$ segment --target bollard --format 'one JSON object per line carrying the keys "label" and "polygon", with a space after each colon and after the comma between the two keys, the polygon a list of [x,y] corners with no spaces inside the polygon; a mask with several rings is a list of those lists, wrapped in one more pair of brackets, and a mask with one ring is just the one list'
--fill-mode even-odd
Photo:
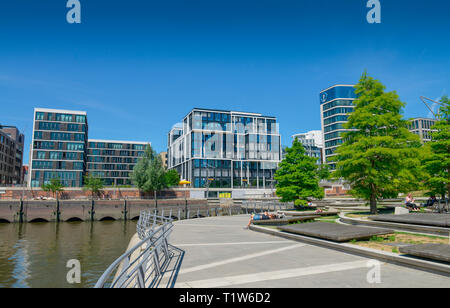
{"label": "bollard", "polygon": [[178,209],[178,219],[180,222],[181,218],[181,209]]}
{"label": "bollard", "polygon": [[125,200],[124,198],[124,212],[123,210],[124,217],[123,215],[125,221],[126,220],[128,219],[127,201],[126,198]]}
{"label": "bollard", "polygon": [[24,202],[22,198],[21,197],[20,203],[19,218],[19,223],[23,223],[24,217]]}
{"label": "bollard", "polygon": [[60,205],[58,197],[56,199],[56,222],[59,222],[60,220]]}
{"label": "bollard", "polygon": [[90,210],[91,221],[94,221],[95,209],[94,201],[95,200],[91,199],[91,212]]}

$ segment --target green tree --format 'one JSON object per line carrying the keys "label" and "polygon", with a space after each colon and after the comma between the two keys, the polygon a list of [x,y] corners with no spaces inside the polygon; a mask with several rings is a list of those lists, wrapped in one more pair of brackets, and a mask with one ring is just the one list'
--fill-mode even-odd
{"label": "green tree", "polygon": [[318,175],[320,180],[325,180],[329,179],[331,175],[329,167],[329,165],[325,164],[323,164],[319,166],[318,171]]}
{"label": "green tree", "polygon": [[417,187],[420,176],[420,168],[419,149],[421,145],[418,136],[408,131],[408,122],[402,118],[401,111],[405,104],[400,101],[396,92],[384,92],[385,88],[380,82],[368,76],[364,73],[355,88],[357,98],[354,102],[355,108],[353,112],[348,115],[348,122],[344,127],[350,130],[343,134],[344,143],[337,148],[336,167],[334,178],[344,178],[351,186],[350,194],[369,200],[371,213],[377,213],[377,200],[381,198],[397,197],[399,192],[406,192]]}
{"label": "green tree", "polygon": [[441,195],[444,199],[446,192],[449,197],[450,195],[450,182],[449,178],[450,160],[450,133],[449,112],[450,106],[448,96],[441,97],[441,106],[437,115],[438,122],[431,128],[438,130],[432,134],[433,141],[428,143],[424,147],[424,153],[422,163],[426,174],[424,186],[429,189],[431,194],[436,195]]}
{"label": "green tree", "polygon": [[175,169],[171,169],[171,170],[166,171],[166,182],[168,187],[176,186],[179,185],[180,179],[180,175]]}
{"label": "green tree", "polygon": [[104,186],[103,180],[101,178],[93,176],[89,174],[84,178],[84,185],[83,190],[89,190],[91,193],[92,199],[95,195],[99,196],[98,195],[103,188]]}
{"label": "green tree", "polygon": [[138,162],[135,166],[131,176],[134,184],[138,187],[140,191],[145,192],[154,192],[155,205],[157,209],[157,192],[167,187],[166,177],[166,173],[163,165],[161,157],[150,147],[152,146],[147,146],[143,156]]}
{"label": "green tree", "polygon": [[63,191],[63,187],[64,187],[59,178],[52,178],[49,183],[43,184],[41,188],[45,191],[48,192],[52,192],[52,194],[54,198],[58,198],[58,193],[62,191]]}
{"label": "green tree", "polygon": [[286,148],[286,155],[275,174],[276,186],[276,194],[281,197],[281,202],[287,202],[294,201],[295,206],[307,205],[308,198],[316,198],[321,199],[324,195],[324,191],[319,185],[319,176],[318,167],[316,163],[317,159],[305,155],[305,150],[301,142],[296,139],[294,139],[292,146]]}

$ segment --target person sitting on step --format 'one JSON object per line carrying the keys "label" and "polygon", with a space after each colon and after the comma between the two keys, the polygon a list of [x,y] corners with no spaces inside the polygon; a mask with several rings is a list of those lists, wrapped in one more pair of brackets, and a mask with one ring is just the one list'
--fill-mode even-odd
{"label": "person sitting on step", "polygon": [[406,208],[410,209],[412,211],[419,211],[419,207],[414,203],[415,201],[415,199],[413,198],[411,193],[409,193],[406,198],[405,200],[405,204]]}

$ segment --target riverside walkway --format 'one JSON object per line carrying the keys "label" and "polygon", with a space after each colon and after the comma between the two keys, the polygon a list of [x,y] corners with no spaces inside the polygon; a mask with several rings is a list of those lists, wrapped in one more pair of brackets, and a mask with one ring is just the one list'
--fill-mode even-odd
{"label": "riverside walkway", "polygon": [[184,251],[184,256],[176,278],[175,287],[182,288],[194,288],[231,287],[235,288],[286,287],[414,287],[428,288],[450,287],[450,278],[440,275],[387,263],[381,263],[380,283],[369,283],[366,277],[371,268],[367,267],[370,259],[277,237],[244,229],[249,219],[249,215],[224,216],[175,221],[170,241],[172,245]]}

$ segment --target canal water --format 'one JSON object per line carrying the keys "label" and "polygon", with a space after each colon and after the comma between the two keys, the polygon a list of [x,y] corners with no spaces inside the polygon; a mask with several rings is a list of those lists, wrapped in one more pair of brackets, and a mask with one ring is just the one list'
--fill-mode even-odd
{"label": "canal water", "polygon": [[[93,287],[106,268],[118,257],[125,252],[131,238],[136,232],[136,221],[94,221],[96,222],[30,223],[19,224],[15,223],[0,223],[0,288],[11,287],[44,287],[83,288]],[[81,284],[68,284],[66,277],[68,272],[71,268],[67,268],[67,260],[78,259],[81,265]]]}

